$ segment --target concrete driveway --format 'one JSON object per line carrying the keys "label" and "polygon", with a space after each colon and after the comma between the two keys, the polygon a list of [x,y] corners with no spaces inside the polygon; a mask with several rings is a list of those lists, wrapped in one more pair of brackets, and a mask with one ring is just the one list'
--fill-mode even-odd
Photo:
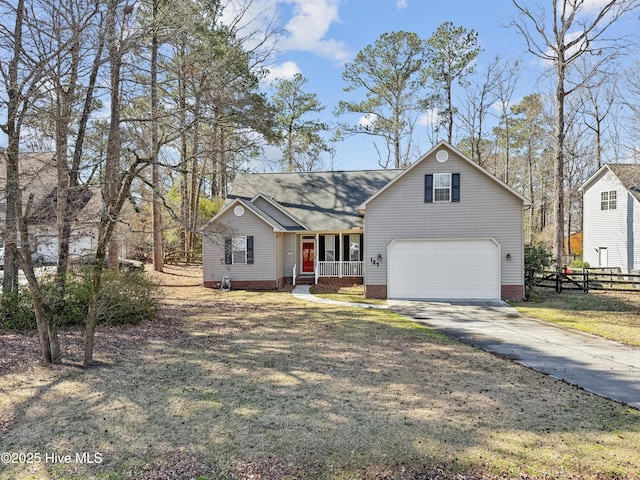
{"label": "concrete driveway", "polygon": [[579,386],[590,392],[627,404],[640,410],[640,348],[629,347],[596,336],[575,331],[544,322],[524,317],[506,303],[497,301],[463,303],[388,300],[389,306],[394,311],[462,342],[502,356],[571,384]]}

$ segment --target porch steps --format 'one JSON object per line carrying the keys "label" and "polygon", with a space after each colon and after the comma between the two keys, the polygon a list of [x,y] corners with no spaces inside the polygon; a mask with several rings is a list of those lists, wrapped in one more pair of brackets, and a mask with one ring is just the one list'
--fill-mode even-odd
{"label": "porch steps", "polygon": [[313,275],[298,275],[296,278],[296,285],[314,285],[315,283],[315,276]]}

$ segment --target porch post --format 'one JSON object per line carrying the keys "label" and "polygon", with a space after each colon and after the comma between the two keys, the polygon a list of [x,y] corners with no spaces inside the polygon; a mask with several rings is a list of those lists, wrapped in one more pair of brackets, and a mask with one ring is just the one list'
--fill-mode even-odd
{"label": "porch post", "polygon": [[338,250],[340,251],[339,260],[338,258],[339,266],[339,278],[342,278],[343,274],[343,262],[342,260],[344,255],[343,248],[343,241],[342,232],[340,232],[339,235],[339,243]]}
{"label": "porch post", "polygon": [[319,233],[316,233],[315,236],[314,258],[314,263],[315,281],[316,285],[318,283],[319,273],[319,260],[318,262],[319,256],[318,252],[319,246]]}

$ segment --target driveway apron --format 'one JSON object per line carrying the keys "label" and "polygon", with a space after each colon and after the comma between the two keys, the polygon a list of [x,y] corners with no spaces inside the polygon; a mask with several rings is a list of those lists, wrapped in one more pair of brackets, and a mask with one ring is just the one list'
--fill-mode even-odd
{"label": "driveway apron", "polygon": [[523,317],[506,303],[497,301],[483,302],[441,302],[389,300],[389,306],[394,311],[462,342],[513,360],[521,364],[599,395],[640,409],[640,348],[630,347],[592,335],[564,328],[545,322]]}

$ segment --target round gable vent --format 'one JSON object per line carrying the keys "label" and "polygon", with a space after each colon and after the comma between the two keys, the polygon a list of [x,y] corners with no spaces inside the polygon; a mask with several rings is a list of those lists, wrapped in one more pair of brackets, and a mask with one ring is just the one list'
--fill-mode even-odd
{"label": "round gable vent", "polygon": [[245,212],[245,208],[239,205],[234,208],[234,214],[239,217],[243,215]]}
{"label": "round gable vent", "polygon": [[439,150],[436,154],[436,159],[438,162],[443,163],[447,161],[449,157],[449,155],[447,151],[443,150]]}

